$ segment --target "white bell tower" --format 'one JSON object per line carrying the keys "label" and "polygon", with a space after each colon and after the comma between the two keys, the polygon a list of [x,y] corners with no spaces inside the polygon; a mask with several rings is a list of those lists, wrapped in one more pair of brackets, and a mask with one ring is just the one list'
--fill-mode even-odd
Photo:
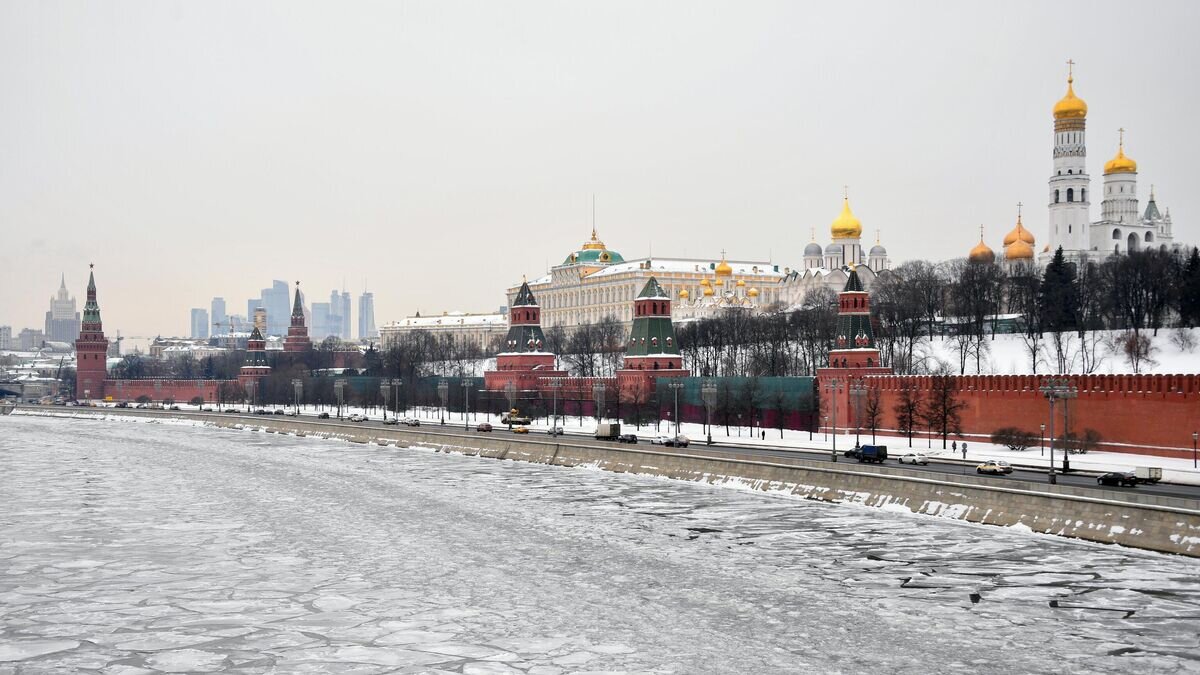
{"label": "white bell tower", "polygon": [[1049,256],[1060,246],[1068,257],[1081,258],[1088,255],[1090,247],[1090,180],[1086,168],[1086,142],[1085,133],[1087,104],[1073,93],[1073,61],[1068,61],[1069,70],[1067,94],[1053,107],[1054,125],[1053,171],[1049,181],[1049,211],[1048,228]]}

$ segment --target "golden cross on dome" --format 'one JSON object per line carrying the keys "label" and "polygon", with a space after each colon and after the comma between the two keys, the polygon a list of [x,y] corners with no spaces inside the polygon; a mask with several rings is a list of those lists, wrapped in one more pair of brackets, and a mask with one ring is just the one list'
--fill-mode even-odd
{"label": "golden cross on dome", "polygon": [[848,185],[843,185],[843,193],[844,199],[848,199]]}
{"label": "golden cross on dome", "polygon": [[1123,149],[1123,135],[1125,130],[1123,127],[1118,129],[1119,133],[1119,144]]}
{"label": "golden cross on dome", "polygon": [[1018,208],[1018,220],[1022,219],[1021,218],[1023,204],[1022,202],[1018,202],[1017,204]]}
{"label": "golden cross on dome", "polygon": [[1076,63],[1072,60],[1068,58],[1067,62],[1069,69],[1069,74],[1068,81],[1071,82],[1073,81],[1073,65]]}
{"label": "golden cross on dome", "polygon": [[984,239],[984,226],[982,223],[979,227],[980,231],[980,233],[981,243]]}

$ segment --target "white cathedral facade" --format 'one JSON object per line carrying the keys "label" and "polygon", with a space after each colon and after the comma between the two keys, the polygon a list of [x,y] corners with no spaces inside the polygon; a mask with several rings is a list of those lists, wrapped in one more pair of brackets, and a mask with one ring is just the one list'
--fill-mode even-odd
{"label": "white cathedral facade", "polygon": [[1100,189],[1101,219],[1092,222],[1090,207],[1094,195],[1086,165],[1086,128],[1087,104],[1074,93],[1072,72],[1068,77],[1068,93],[1053,107],[1054,129],[1053,172],[1048,182],[1049,193],[1048,243],[1041,253],[1039,262],[1044,265],[1061,245],[1066,256],[1079,260],[1100,260],[1112,255],[1148,249],[1179,250],[1183,246],[1175,241],[1169,209],[1160,211],[1152,187],[1146,209],[1140,210],[1137,192],[1137,163],[1124,152],[1122,129],[1117,154],[1104,165],[1103,183]]}

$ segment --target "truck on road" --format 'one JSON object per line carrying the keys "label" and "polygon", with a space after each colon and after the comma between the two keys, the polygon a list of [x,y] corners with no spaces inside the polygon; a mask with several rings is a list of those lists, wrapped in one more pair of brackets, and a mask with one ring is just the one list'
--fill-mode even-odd
{"label": "truck on road", "polygon": [[860,463],[864,462],[871,463],[883,463],[887,458],[887,447],[880,445],[863,445],[858,448],[857,458]]}
{"label": "truck on road", "polygon": [[1133,472],[1136,479],[1137,483],[1141,483],[1153,485],[1160,481],[1162,477],[1162,469],[1159,467],[1136,467]]}
{"label": "truck on road", "polygon": [[595,431],[594,436],[597,440],[618,440],[621,434],[621,428],[620,423],[610,422],[599,422]]}

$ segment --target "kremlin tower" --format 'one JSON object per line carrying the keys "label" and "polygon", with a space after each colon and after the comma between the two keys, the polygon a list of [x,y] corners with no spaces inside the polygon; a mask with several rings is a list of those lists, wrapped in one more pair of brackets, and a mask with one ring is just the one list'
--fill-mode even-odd
{"label": "kremlin tower", "polygon": [[266,347],[266,342],[258,326],[255,325],[248,340],[246,358],[239,371],[238,380],[244,387],[251,382],[258,383],[261,379],[270,375],[271,369],[267,362]]}
{"label": "kremlin tower", "polygon": [[299,289],[299,281],[297,281],[293,309],[288,333],[283,342],[283,351],[290,354],[307,352],[311,350],[312,346],[305,323],[303,304]]}
{"label": "kremlin tower", "polygon": [[624,359],[624,367],[616,373],[622,391],[637,392],[639,382],[643,392],[653,390],[657,377],[688,377],[691,371],[683,368],[682,358],[673,328],[670,297],[652,275],[634,301],[634,313],[629,342]]}
{"label": "kremlin tower", "polygon": [[[90,271],[87,289],[87,298],[82,320],[81,330],[75,344],[76,350],[76,399],[104,399],[104,390],[107,373],[106,365],[108,342],[104,336],[94,277],[94,272]],[[95,266],[89,265],[90,270]]]}
{"label": "kremlin tower", "polygon": [[540,308],[527,281],[523,282],[509,310],[509,330],[504,343],[502,352],[496,357],[496,370],[485,372],[485,387],[490,390],[502,389],[507,382],[513,382],[522,390],[537,389],[537,379],[541,377],[565,377],[567,372],[555,369],[556,355],[545,350],[545,337],[540,324]]}
{"label": "kremlin tower", "polygon": [[849,384],[853,381],[872,375],[892,375],[892,369],[881,365],[879,351],[874,342],[868,295],[856,271],[852,268],[844,290],[839,295],[839,306],[835,342],[829,354],[829,366],[817,369],[817,380],[823,388],[832,383],[841,393],[835,393],[831,401],[837,405],[836,420],[852,421],[859,411],[852,408]]}

